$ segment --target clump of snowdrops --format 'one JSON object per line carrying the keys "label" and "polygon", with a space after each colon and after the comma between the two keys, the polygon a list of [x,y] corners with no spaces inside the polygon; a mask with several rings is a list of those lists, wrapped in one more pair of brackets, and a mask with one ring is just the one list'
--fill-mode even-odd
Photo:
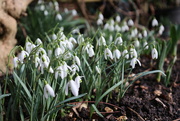
{"label": "clump of snowdrops", "polygon": [[7,78],[6,83],[10,94],[3,97],[8,96],[11,94],[6,115],[9,119],[11,114],[13,120],[16,116],[21,118],[21,120],[28,118],[31,120],[45,120],[56,119],[58,115],[63,113],[63,106],[70,106],[66,102],[74,99],[85,100],[96,100],[95,106],[102,100],[107,100],[112,97],[111,92],[114,90],[117,94],[116,100],[118,100],[123,97],[126,91],[131,85],[135,81],[139,78],[145,75],[159,72],[164,74],[162,71],[158,70],[136,73],[138,74],[132,74],[132,70],[141,65],[140,55],[149,50],[153,59],[157,59],[158,55],[157,46],[155,41],[149,39],[149,32],[145,27],[141,30],[134,26],[134,22],[130,19],[121,20],[120,16],[116,16],[116,19],[111,19],[103,25],[103,16],[101,13],[97,22],[99,29],[94,33],[93,37],[87,37],[80,33],[78,29],[73,30],[71,33],[65,36],[63,28],[59,28],[59,32],[54,32],[50,34],[46,38],[47,41],[42,41],[38,37],[34,43],[28,37],[24,47],[20,46],[15,47],[10,54],[13,58],[13,63],[14,67],[13,74],[13,79]]}

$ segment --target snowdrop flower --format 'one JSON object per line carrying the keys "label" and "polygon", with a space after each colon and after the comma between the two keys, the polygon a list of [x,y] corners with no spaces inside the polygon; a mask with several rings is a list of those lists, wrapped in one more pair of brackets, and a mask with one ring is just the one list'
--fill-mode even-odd
{"label": "snowdrop flower", "polygon": [[26,51],[30,54],[32,50],[36,47],[34,44],[27,41],[25,45],[26,49]]}
{"label": "snowdrop flower", "polygon": [[60,13],[59,12],[56,16],[56,19],[60,21],[62,20],[62,17]]}
{"label": "snowdrop flower", "polygon": [[118,24],[121,20],[121,18],[118,14],[116,17],[116,22],[118,22]]}
{"label": "snowdrop flower", "polygon": [[97,21],[97,25],[102,25],[103,24],[103,20],[102,19],[98,19]]}
{"label": "snowdrop flower", "polygon": [[53,73],[54,73],[54,71],[50,65],[48,72]]}
{"label": "snowdrop flower", "polygon": [[163,35],[162,34],[165,29],[163,25],[162,24],[159,28],[159,33],[158,31],[159,35]]}
{"label": "snowdrop flower", "polygon": [[117,24],[116,24],[114,29],[118,32],[122,31],[121,30],[121,27]]}
{"label": "snowdrop flower", "polygon": [[95,68],[98,74],[101,74],[101,70],[97,65]]}
{"label": "snowdrop flower", "polygon": [[135,25],[134,24],[133,20],[131,19],[128,20],[128,25],[131,26]]}
{"label": "snowdrop flower", "polygon": [[70,37],[69,40],[71,43],[76,44],[77,44],[77,42],[75,38],[74,37]]}
{"label": "snowdrop flower", "polygon": [[42,44],[42,43],[41,39],[37,38],[36,41],[37,46],[38,45]]}
{"label": "snowdrop flower", "polygon": [[45,10],[45,5],[43,4],[40,5],[40,10],[43,11]]}
{"label": "snowdrop flower", "polygon": [[55,55],[57,59],[61,53],[62,55],[62,49],[58,46],[55,50]]}
{"label": "snowdrop flower", "polygon": [[76,85],[77,83],[78,88],[80,88],[80,83],[82,82],[81,78],[84,76],[80,76],[78,75],[75,79]]}
{"label": "snowdrop flower", "polygon": [[80,66],[81,64],[80,60],[78,56],[74,56],[74,63],[75,61],[77,65]]}
{"label": "snowdrop flower", "polygon": [[153,59],[157,59],[158,57],[158,53],[156,49],[157,48],[153,48],[151,52],[152,58]]}
{"label": "snowdrop flower", "polygon": [[146,41],[143,43],[143,47],[146,49],[150,48],[149,47],[147,42]]}
{"label": "snowdrop flower", "polygon": [[82,34],[80,34],[77,39],[77,41],[79,45],[84,42],[84,38]]}
{"label": "snowdrop flower", "polygon": [[140,32],[138,35],[139,40],[140,39],[142,39],[142,34]]}
{"label": "snowdrop flower", "polygon": [[111,50],[108,48],[106,48],[104,52],[104,56],[107,61],[108,56],[110,59],[113,59],[113,56]]}
{"label": "snowdrop flower", "polygon": [[147,32],[144,28],[143,32],[143,36],[146,37],[147,37]]}
{"label": "snowdrop flower", "polygon": [[71,67],[72,70],[71,71],[73,76],[76,72],[79,72],[79,68],[78,65],[74,64],[72,64]]}
{"label": "snowdrop flower", "polygon": [[70,11],[66,8],[65,7],[64,11],[66,14]]}
{"label": "snowdrop flower", "polygon": [[44,96],[47,100],[48,96],[49,95],[53,97],[55,97],[55,94],[53,88],[48,84],[46,84],[44,88]]}
{"label": "snowdrop flower", "polygon": [[18,60],[22,63],[23,63],[24,58],[28,56],[29,56],[28,52],[27,52],[23,50],[22,50],[18,56]]}
{"label": "snowdrop flower", "polygon": [[40,65],[40,59],[36,54],[35,61],[35,66],[37,69],[38,65]]}
{"label": "snowdrop flower", "polygon": [[57,35],[56,34],[52,34],[52,39],[55,40],[57,39]]}
{"label": "snowdrop flower", "polygon": [[138,63],[141,67],[141,64],[139,60],[135,57],[131,60],[130,65],[133,67],[131,68],[135,68],[135,65],[138,61]]}
{"label": "snowdrop flower", "polygon": [[109,31],[113,32],[114,31],[114,27],[113,24],[110,24],[109,29],[108,27]]}
{"label": "snowdrop flower", "polygon": [[46,16],[49,14],[47,10],[45,10],[44,13],[45,17]]}
{"label": "snowdrop flower", "polygon": [[76,28],[72,30],[72,34],[76,34],[80,33],[79,29],[77,28]]}
{"label": "snowdrop flower", "polygon": [[132,58],[137,58],[137,52],[134,48],[130,48],[131,59]]}
{"label": "snowdrop flower", "polygon": [[79,87],[77,83],[73,80],[71,79],[67,84],[65,90],[65,94],[68,95],[68,88],[69,86],[72,93],[74,96],[78,96],[79,94]]}
{"label": "snowdrop flower", "polygon": [[13,61],[14,68],[17,68],[18,66],[18,61],[19,63],[18,58],[19,57],[15,57],[14,56]]}
{"label": "snowdrop flower", "polygon": [[55,7],[55,10],[58,11],[59,11],[59,4],[56,0],[54,3]]}
{"label": "snowdrop flower", "polygon": [[71,67],[67,65],[68,64],[64,61],[60,66],[58,66],[55,72],[55,79],[57,79],[59,75],[61,78],[61,79],[65,79],[63,78],[67,77],[68,73],[68,70],[72,71]]}
{"label": "snowdrop flower", "polygon": [[99,13],[98,19],[104,20],[104,17],[102,13]]}
{"label": "snowdrop flower", "polygon": [[111,24],[107,23],[104,25],[104,29],[107,30],[108,30],[110,25]]}
{"label": "snowdrop flower", "polygon": [[122,45],[123,44],[123,40],[122,40],[121,36],[120,36],[116,38],[115,43],[117,45]]}
{"label": "snowdrop flower", "polygon": [[153,27],[158,26],[158,22],[156,18],[155,17],[152,21],[152,25]]}
{"label": "snowdrop flower", "polygon": [[48,68],[50,61],[48,56],[44,54],[41,58],[40,60],[41,74],[44,74],[44,68]]}
{"label": "snowdrop flower", "polygon": [[93,57],[95,54],[94,50],[92,49],[94,48],[91,44],[89,48],[88,47],[88,52],[87,52],[89,56],[89,57]]}
{"label": "snowdrop flower", "polygon": [[77,16],[77,12],[74,8],[72,11],[72,16]]}
{"label": "snowdrop flower", "polygon": [[97,44],[100,46],[103,45],[105,46],[106,45],[106,41],[104,37],[102,35],[98,40]]}
{"label": "snowdrop flower", "polygon": [[122,53],[123,56],[127,59],[129,59],[129,55],[127,49],[125,49]]}
{"label": "snowdrop flower", "polygon": [[140,45],[140,43],[138,39],[136,39],[135,38],[134,45],[137,49]]}
{"label": "snowdrop flower", "polygon": [[28,40],[25,45],[26,49],[26,50],[29,54],[31,52],[31,48],[32,42],[31,44]]}
{"label": "snowdrop flower", "polygon": [[116,62],[116,59],[119,59],[121,55],[121,52],[117,49],[116,48],[113,52],[113,57],[115,60]]}

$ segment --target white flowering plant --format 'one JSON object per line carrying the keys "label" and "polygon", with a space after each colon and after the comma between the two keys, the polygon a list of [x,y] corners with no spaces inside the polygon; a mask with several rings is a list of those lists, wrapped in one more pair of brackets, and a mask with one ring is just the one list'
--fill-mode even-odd
{"label": "white flowering plant", "polygon": [[[154,31],[149,31],[146,27],[140,28],[136,27],[132,19],[125,19],[121,20],[120,16],[116,16],[115,20],[112,18],[105,22],[103,15],[100,13],[97,23],[98,25],[98,31],[87,33],[80,33],[79,29],[72,30],[69,34],[65,34],[63,28],[58,28],[58,31],[52,31],[47,34],[43,41],[38,38],[34,42],[29,38],[26,39],[25,47],[19,46],[15,47],[10,54],[12,58],[14,68],[12,73],[13,79],[8,78],[7,76],[5,84],[6,88],[4,90],[8,89],[9,95],[4,93],[4,97],[10,96],[8,104],[10,108],[0,107],[4,110],[8,110],[6,114],[7,119],[16,119],[18,116],[22,121],[26,118],[32,121],[37,120],[49,120],[56,119],[58,115],[63,114],[63,108],[66,106],[70,106],[67,102],[75,99],[80,100],[94,100],[96,105],[103,100],[107,101],[112,95],[113,90],[117,95],[117,101],[123,97],[129,87],[139,78],[148,74],[159,73],[165,75],[162,70],[156,70],[141,72],[135,74],[131,71],[142,65],[140,57],[143,54],[150,54],[154,60],[159,59],[159,43],[155,40]],[[103,23],[98,22],[100,19]]]}

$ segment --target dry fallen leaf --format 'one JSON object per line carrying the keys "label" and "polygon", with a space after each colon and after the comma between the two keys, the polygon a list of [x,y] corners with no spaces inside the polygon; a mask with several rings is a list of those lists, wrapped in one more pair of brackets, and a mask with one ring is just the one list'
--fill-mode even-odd
{"label": "dry fallen leaf", "polygon": [[126,116],[121,116],[115,119],[118,121],[124,121],[128,119]]}
{"label": "dry fallen leaf", "polygon": [[109,108],[110,107],[105,107],[105,111],[108,112],[113,112],[113,109]]}
{"label": "dry fallen leaf", "polygon": [[82,109],[83,108],[87,109],[87,107],[88,107],[86,103],[84,103],[80,105],[79,110],[80,112]]}
{"label": "dry fallen leaf", "polygon": [[141,85],[140,84],[140,88],[143,89],[147,90],[149,88],[147,86]]}
{"label": "dry fallen leaf", "polygon": [[159,90],[155,90],[154,93],[155,95],[159,96],[163,93]]}

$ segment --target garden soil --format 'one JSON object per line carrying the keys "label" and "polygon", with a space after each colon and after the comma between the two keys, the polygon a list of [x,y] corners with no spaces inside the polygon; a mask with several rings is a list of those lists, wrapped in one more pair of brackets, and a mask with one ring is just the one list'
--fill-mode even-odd
{"label": "garden soil", "polygon": [[[177,60],[173,68],[172,74],[171,77],[171,83],[169,86],[165,86],[163,82],[159,83],[156,80],[156,74],[147,75],[147,76],[141,78],[134,83],[128,90],[124,96],[120,101],[117,101],[117,94],[113,93],[112,99],[110,99],[108,103],[100,103],[97,107],[103,116],[103,118],[97,114],[98,113],[92,115],[92,119],[88,118],[90,117],[89,113],[91,109],[82,107],[81,111],[77,110],[71,110],[68,116],[66,116],[62,118],[59,119],[62,121],[121,121],[125,120],[130,121],[180,121],[180,44],[178,47],[178,55]],[[150,57],[143,56],[141,61],[143,65],[132,72],[137,73],[144,71],[142,70],[146,70],[150,63]],[[166,64],[165,62],[165,66],[168,65],[168,60]]]}

